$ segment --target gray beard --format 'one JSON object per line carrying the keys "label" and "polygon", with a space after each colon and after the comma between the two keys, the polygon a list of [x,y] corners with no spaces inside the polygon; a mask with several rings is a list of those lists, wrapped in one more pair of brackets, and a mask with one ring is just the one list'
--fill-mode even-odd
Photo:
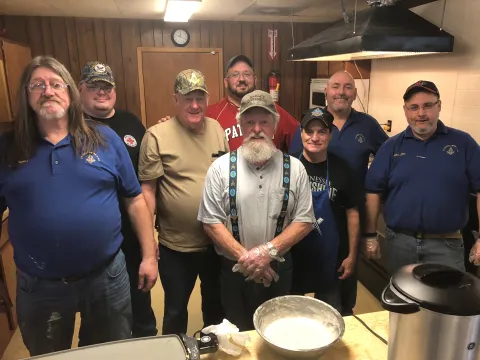
{"label": "gray beard", "polygon": [[60,119],[64,117],[66,113],[65,109],[61,108],[60,108],[56,111],[49,111],[49,109],[44,107],[42,107],[39,112],[40,117],[44,119],[49,121],[56,120]]}
{"label": "gray beard", "polygon": [[248,163],[253,164],[258,164],[263,163],[271,159],[277,150],[275,146],[272,141],[268,140],[260,141],[248,140],[243,143],[241,147],[241,151],[242,155]]}

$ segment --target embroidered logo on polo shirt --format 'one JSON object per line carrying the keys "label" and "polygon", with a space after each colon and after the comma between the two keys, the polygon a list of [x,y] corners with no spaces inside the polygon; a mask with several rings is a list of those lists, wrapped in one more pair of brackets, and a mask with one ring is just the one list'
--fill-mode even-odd
{"label": "embroidered logo on polo shirt", "polygon": [[459,152],[458,147],[457,149],[456,145],[448,145],[443,148],[443,150],[444,152],[451,156],[452,155]]}
{"label": "embroidered logo on polo shirt", "polygon": [[365,137],[361,134],[357,134],[355,137],[356,140],[360,143],[364,143],[365,141]]}
{"label": "embroidered logo on polo shirt", "polygon": [[81,159],[84,159],[85,157],[85,161],[91,165],[97,161],[100,161],[100,159],[96,153],[92,152],[89,152],[82,154]]}
{"label": "embroidered logo on polo shirt", "polygon": [[135,138],[131,135],[125,135],[124,137],[124,141],[127,145],[131,147],[135,147],[137,146],[137,142]]}

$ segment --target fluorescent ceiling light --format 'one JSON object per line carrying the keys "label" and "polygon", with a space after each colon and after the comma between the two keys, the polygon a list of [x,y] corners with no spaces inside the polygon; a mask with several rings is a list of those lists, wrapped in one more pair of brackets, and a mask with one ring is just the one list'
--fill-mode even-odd
{"label": "fluorescent ceiling light", "polygon": [[168,0],[165,14],[164,21],[169,22],[187,22],[193,14],[197,11],[201,4],[201,0]]}
{"label": "fluorescent ceiling light", "polygon": [[440,54],[444,52],[418,52],[384,51],[364,51],[360,52],[350,53],[334,55],[329,55],[317,57],[301,59],[296,59],[292,61],[348,61],[359,60],[372,59],[391,58],[400,57],[415,56],[431,54]]}

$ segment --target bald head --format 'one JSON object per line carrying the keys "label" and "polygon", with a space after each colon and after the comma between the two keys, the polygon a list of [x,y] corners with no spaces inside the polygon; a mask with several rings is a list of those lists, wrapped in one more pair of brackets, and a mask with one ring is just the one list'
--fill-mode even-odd
{"label": "bald head", "polygon": [[329,110],[340,115],[345,115],[350,113],[352,104],[356,97],[357,93],[354,80],[351,74],[345,71],[338,71],[329,78],[325,91]]}

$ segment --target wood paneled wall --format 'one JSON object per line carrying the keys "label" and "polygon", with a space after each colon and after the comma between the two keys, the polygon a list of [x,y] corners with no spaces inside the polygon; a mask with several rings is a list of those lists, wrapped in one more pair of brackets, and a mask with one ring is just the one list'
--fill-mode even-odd
{"label": "wood paneled wall", "polygon": [[[140,117],[140,105],[136,48],[141,46],[152,47],[173,47],[171,33],[178,25],[157,20],[101,19],[78,18],[10,16],[0,16],[0,28],[5,29],[4,38],[27,44],[32,48],[32,56],[45,54],[54,56],[70,70],[74,79],[78,80],[82,66],[88,61],[97,60],[105,62],[112,66],[117,85],[117,107],[127,109]],[[207,48],[212,47],[223,48],[224,66],[232,56],[242,53],[250,57],[254,63],[257,79],[257,87],[264,90],[268,88],[267,76],[270,71],[279,69],[281,75],[279,104],[300,120],[302,111],[308,108],[310,79],[316,75],[316,62],[287,62],[287,50],[293,46],[293,38],[296,44],[322,30],[325,25],[299,23],[293,24],[293,33],[291,23],[213,22],[190,22],[181,26],[189,29],[191,36],[190,42],[187,46],[193,48]],[[268,56],[268,29],[277,29],[279,34],[279,58],[272,62]]]}

